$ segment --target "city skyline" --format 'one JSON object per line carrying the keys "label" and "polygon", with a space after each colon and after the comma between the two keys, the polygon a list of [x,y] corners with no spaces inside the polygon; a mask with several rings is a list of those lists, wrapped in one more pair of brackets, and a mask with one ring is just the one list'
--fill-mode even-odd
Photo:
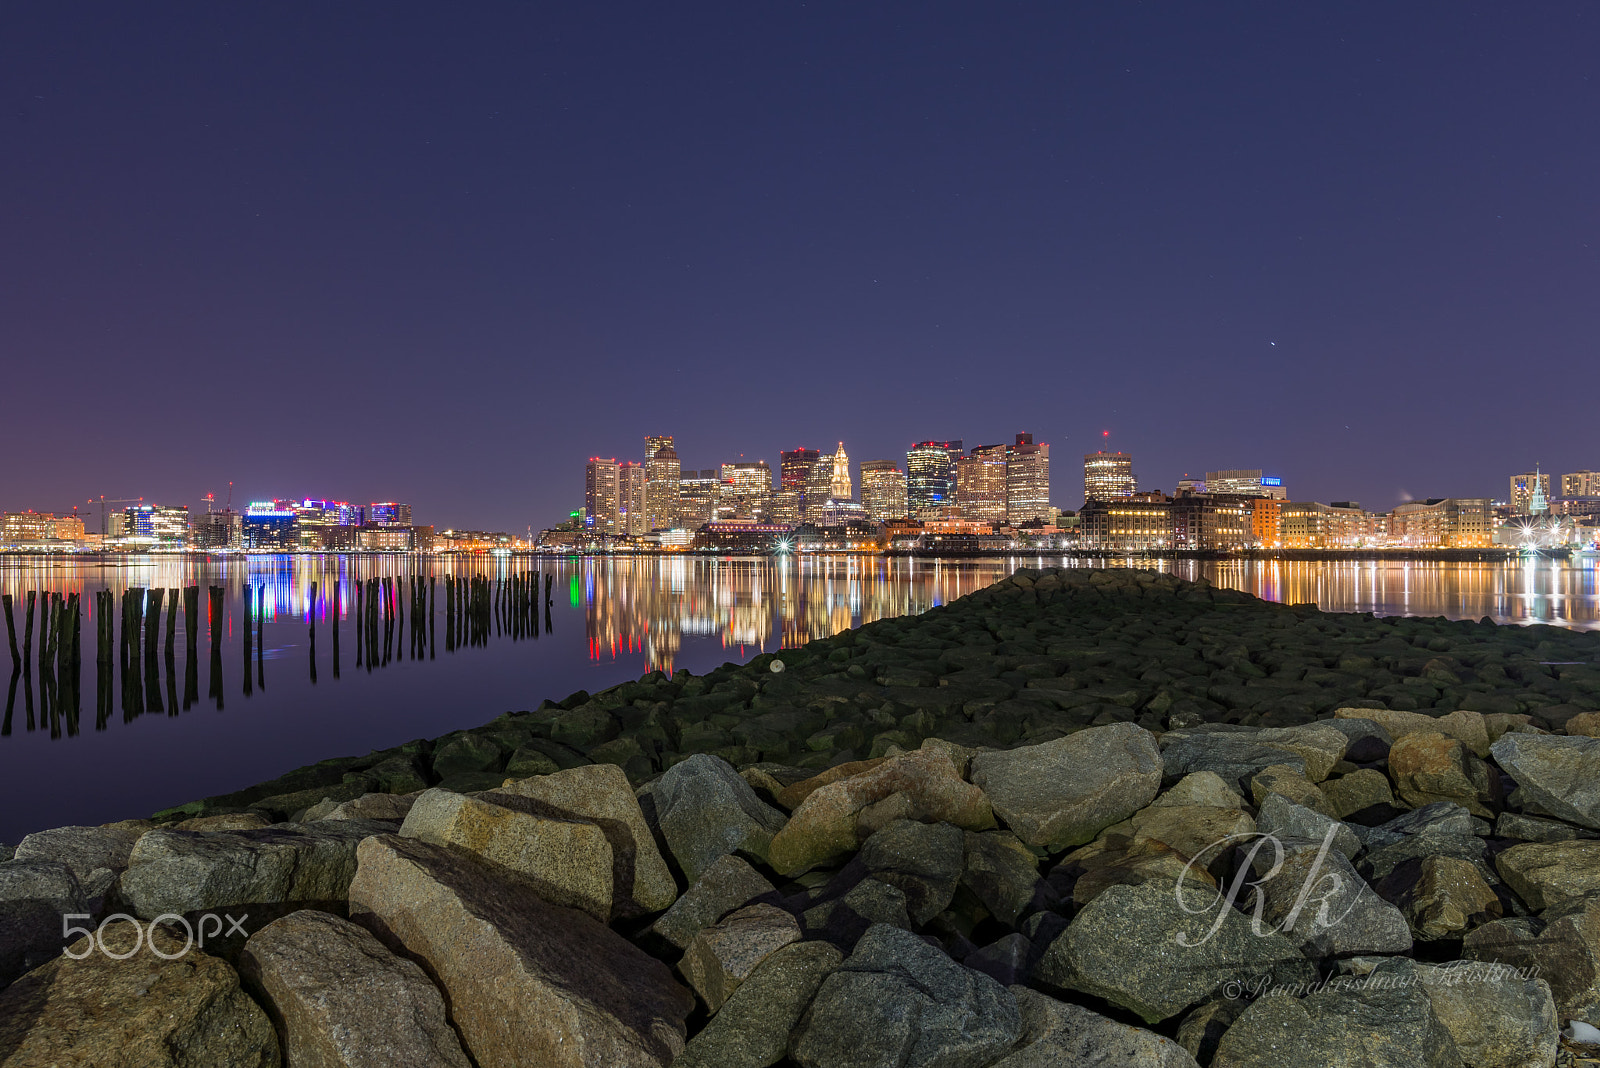
{"label": "city skyline", "polygon": [[572,507],[571,480],[540,475],[577,453],[638,458],[634,426],[698,427],[684,466],[707,467],[762,445],[848,443],[853,457],[892,458],[933,432],[1001,443],[1026,426],[1064,457],[1104,447],[1134,452],[1155,486],[1237,464],[1269,464],[1307,497],[1388,506],[1409,496],[1499,494],[1504,470],[1593,468],[1579,446],[1593,400],[1560,380],[1593,360],[1600,250],[1590,187],[1600,160],[1591,72],[1598,23],[1591,5],[1559,1],[1532,9],[1466,5],[1264,6],[1226,16],[1204,6],[732,8],[701,16],[652,5],[452,12],[449,26],[416,7],[323,10],[311,35],[296,9],[155,10],[102,3],[18,8],[6,20],[0,197],[15,207],[0,259],[0,339],[13,405],[3,507],[63,507],[99,495],[191,503],[232,481],[254,498],[371,485],[483,526],[516,530]]}

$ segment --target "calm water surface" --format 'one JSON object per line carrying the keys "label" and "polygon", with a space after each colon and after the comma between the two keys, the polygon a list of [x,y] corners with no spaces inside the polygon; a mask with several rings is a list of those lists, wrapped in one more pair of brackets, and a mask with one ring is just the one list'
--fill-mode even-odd
{"label": "calm water surface", "polygon": [[[12,595],[19,646],[28,591],[80,595],[82,609],[77,695],[40,677],[38,627],[27,672],[12,674],[0,737],[0,843],[47,826],[110,821],[245,786],[324,757],[359,753],[482,723],[499,714],[582,689],[594,691],[657,668],[698,672],[891,616],[919,612],[988,585],[1019,567],[1063,563],[1059,557],[928,560],[861,558],[487,558],[441,561],[387,557],[283,556],[236,558],[0,559],[0,592]],[[1324,610],[1441,616],[1600,628],[1600,597],[1594,560],[1503,564],[1384,563],[1166,562],[1162,568],[1289,603],[1315,602]],[[96,662],[96,592],[177,588],[201,586],[193,662],[181,610],[169,658],[164,612],[155,646],[124,671],[116,652],[103,670]],[[493,629],[480,644],[454,645],[447,635],[446,578],[494,580],[533,570],[549,577],[550,600],[541,581],[536,626]],[[410,594],[400,595],[406,618],[379,632],[376,651],[358,620],[355,586],[376,577],[433,589],[421,639],[413,644]],[[211,647],[210,585],[223,588],[216,650]]]}

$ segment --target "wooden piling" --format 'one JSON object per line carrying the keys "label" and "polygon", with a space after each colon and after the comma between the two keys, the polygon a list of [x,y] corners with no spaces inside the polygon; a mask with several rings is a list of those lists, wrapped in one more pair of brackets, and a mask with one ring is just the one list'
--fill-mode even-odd
{"label": "wooden piling", "polygon": [[20,667],[21,657],[16,638],[13,610],[13,594],[4,594],[0,599],[3,603],[6,624],[12,661],[16,667]]}

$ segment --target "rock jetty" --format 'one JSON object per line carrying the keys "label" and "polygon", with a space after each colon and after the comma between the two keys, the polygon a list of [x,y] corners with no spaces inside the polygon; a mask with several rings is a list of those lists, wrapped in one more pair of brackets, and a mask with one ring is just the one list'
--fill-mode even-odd
{"label": "rock jetty", "polygon": [[1516,1068],[1584,1063],[1562,1027],[1600,1024],[1600,639],[1555,628],[1327,614],[1138,570],[1028,570],[952,604],[694,676],[657,674],[434,739],[300,769],[269,783],[118,824],[39,831],[0,864],[0,1065],[234,1066],[433,1065],[1014,1068],[1103,1063],[1152,1068],[1333,1065]]}

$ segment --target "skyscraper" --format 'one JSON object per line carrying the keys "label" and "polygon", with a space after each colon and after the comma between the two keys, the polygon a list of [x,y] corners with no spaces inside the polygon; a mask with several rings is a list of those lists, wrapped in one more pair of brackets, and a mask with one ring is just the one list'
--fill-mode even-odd
{"label": "skyscraper", "polygon": [[863,461],[860,466],[861,480],[861,502],[868,517],[880,521],[905,518],[908,514],[908,487],[906,475],[893,461],[887,460]]}
{"label": "skyscraper", "polygon": [[767,513],[773,488],[771,471],[765,460],[751,462],[726,463],[720,466],[721,490],[717,507],[717,517],[737,518],[759,519]]}
{"label": "skyscraper", "polygon": [[367,523],[379,526],[401,526],[408,527],[412,525],[412,510],[409,504],[393,502],[371,503],[368,508]]}
{"label": "skyscraper", "polygon": [[635,461],[622,461],[618,467],[618,513],[617,532],[630,535],[641,535],[650,529],[645,503],[647,482],[644,466]]}
{"label": "skyscraper", "polygon": [[970,455],[956,461],[957,481],[955,497],[963,519],[1002,524],[1007,518],[1007,495],[1006,446],[1002,444],[974,447]]}
{"label": "skyscraper", "polygon": [[839,442],[831,461],[830,495],[833,500],[842,501],[853,499],[853,486],[849,468],[849,461],[842,442]]}
{"label": "skyscraper", "polygon": [[720,487],[719,472],[715,469],[704,469],[697,471],[689,471],[679,480],[678,523],[691,528],[697,528],[713,520]]}
{"label": "skyscraper", "polygon": [[587,462],[586,470],[585,511],[587,525],[598,533],[618,533],[619,499],[619,478],[620,466],[615,459],[603,459],[596,457]]}
{"label": "skyscraper", "polygon": [[1589,497],[1600,496],[1600,471],[1585,470],[1562,475],[1560,497]]}
{"label": "skyscraper", "polygon": [[1007,447],[1006,466],[1006,509],[1008,522],[1015,525],[1031,522],[1049,523],[1053,513],[1050,502],[1049,444],[1035,444],[1031,433],[1018,433],[1014,444]]}
{"label": "skyscraper", "polygon": [[1131,497],[1136,489],[1136,480],[1132,470],[1131,455],[1123,452],[1110,452],[1101,451],[1084,455],[1084,480],[1086,500],[1105,500]]}
{"label": "skyscraper", "polygon": [[678,517],[679,482],[681,477],[680,462],[671,436],[646,438],[646,457],[644,465],[646,484],[645,509],[648,529],[661,529],[673,526]]}
{"label": "skyscraper", "polygon": [[820,454],[816,449],[798,448],[780,452],[780,473],[782,501],[781,510],[786,518],[793,512],[791,521],[798,521],[806,516],[811,477],[819,462]]}
{"label": "skyscraper", "polygon": [[963,444],[960,440],[950,441],[930,441],[916,443],[907,453],[908,507],[913,515],[922,514],[953,502],[955,487],[955,459],[962,454]]}

